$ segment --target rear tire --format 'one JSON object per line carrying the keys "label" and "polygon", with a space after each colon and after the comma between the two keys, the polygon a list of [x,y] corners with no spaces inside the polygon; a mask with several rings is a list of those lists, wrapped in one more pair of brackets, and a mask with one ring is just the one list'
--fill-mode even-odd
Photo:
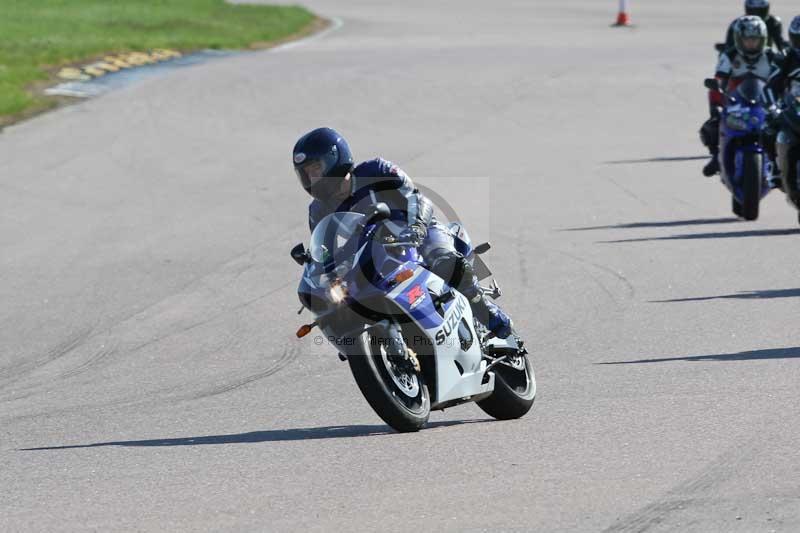
{"label": "rear tire", "polygon": [[482,410],[494,418],[500,420],[518,419],[530,411],[534,403],[537,389],[534,371],[527,355],[522,355],[524,369],[519,370],[503,364],[499,364],[492,369],[495,375],[495,389],[491,396],[477,403]]}
{"label": "rear tire", "polygon": [[759,205],[761,197],[762,184],[763,180],[763,155],[756,153],[744,153],[743,158],[742,181],[743,201],[741,205],[741,215],[745,220],[752,221],[757,219],[759,215]]}
{"label": "rear tire", "polygon": [[413,375],[416,381],[416,388],[413,382],[405,389],[398,385],[390,372],[394,371],[387,361],[381,343],[375,341],[373,337],[364,334],[359,337],[363,355],[348,355],[348,360],[351,371],[358,386],[368,403],[380,418],[398,432],[417,432],[427,423],[430,413],[430,397],[422,373],[417,371]]}

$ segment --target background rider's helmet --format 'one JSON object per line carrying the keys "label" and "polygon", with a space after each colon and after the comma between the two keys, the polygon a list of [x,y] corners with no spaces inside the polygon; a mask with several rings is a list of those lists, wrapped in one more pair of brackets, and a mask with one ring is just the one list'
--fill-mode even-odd
{"label": "background rider's helmet", "polygon": [[739,54],[748,59],[756,59],[765,50],[767,41],[767,30],[766,25],[763,20],[756,16],[744,16],[737,19],[734,24],[734,41],[735,47]]}
{"label": "background rider's helmet", "polygon": [[321,200],[329,200],[341,191],[344,178],[354,167],[353,158],[348,143],[340,134],[331,128],[323,127],[314,130],[302,136],[296,143],[293,150],[293,162],[295,171],[303,188],[314,197]]}
{"label": "background rider's helmet", "polygon": [[768,0],[745,0],[745,11],[746,15],[757,16],[765,20],[769,13],[770,4]]}
{"label": "background rider's helmet", "polygon": [[788,32],[789,40],[792,47],[800,54],[800,15],[795,17],[791,22]]}

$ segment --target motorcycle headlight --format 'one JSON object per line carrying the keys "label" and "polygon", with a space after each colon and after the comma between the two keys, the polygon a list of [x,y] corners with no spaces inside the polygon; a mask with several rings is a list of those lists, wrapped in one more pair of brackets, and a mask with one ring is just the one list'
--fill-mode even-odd
{"label": "motorcycle headlight", "polygon": [[337,304],[343,302],[347,296],[347,288],[344,282],[339,281],[332,284],[328,291],[331,301]]}

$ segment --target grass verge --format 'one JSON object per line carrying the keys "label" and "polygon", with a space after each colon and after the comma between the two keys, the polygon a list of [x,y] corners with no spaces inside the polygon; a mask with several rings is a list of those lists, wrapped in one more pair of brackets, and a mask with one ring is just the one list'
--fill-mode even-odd
{"label": "grass verge", "polygon": [[43,97],[36,89],[52,78],[57,67],[80,62],[104,54],[167,48],[185,51],[207,48],[228,49],[259,47],[307,32],[320,22],[307,10],[294,6],[233,5],[221,0],[0,0],[0,127],[58,104],[56,100]]}

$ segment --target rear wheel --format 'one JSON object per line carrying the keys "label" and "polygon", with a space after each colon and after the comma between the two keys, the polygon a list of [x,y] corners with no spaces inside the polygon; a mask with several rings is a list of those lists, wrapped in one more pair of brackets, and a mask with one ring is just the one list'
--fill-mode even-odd
{"label": "rear wheel", "polygon": [[763,177],[763,155],[758,153],[743,153],[742,170],[742,188],[743,196],[741,206],[741,213],[738,215],[747,220],[756,220],[759,215],[759,207]]}
{"label": "rear wheel", "polygon": [[501,420],[517,419],[525,415],[533,407],[537,389],[534,371],[527,354],[519,354],[491,368],[495,375],[495,389],[491,396],[477,403],[482,410],[494,418]]}
{"label": "rear wheel", "polygon": [[392,362],[386,352],[385,345],[378,338],[365,334],[359,338],[365,355],[348,355],[348,360],[351,371],[360,390],[371,407],[386,423],[399,432],[409,432],[418,431],[426,424],[430,414],[430,398],[422,373],[413,369],[412,365]]}

